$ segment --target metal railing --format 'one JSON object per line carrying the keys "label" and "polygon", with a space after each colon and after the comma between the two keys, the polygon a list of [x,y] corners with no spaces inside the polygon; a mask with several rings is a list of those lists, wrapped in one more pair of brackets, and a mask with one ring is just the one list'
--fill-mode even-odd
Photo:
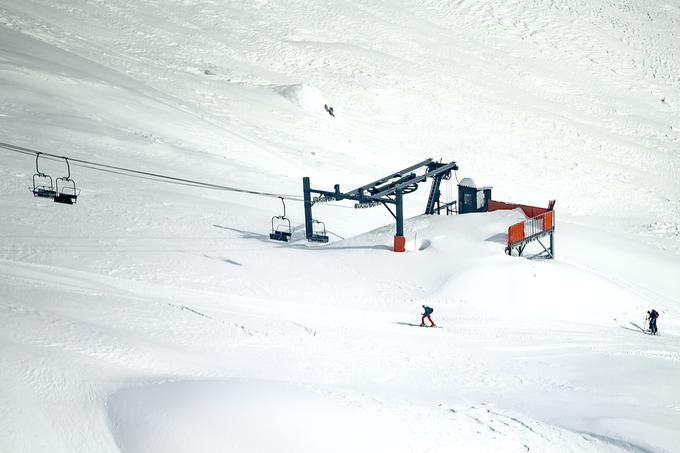
{"label": "metal railing", "polygon": [[553,230],[554,226],[554,211],[549,211],[513,225],[508,228],[508,237],[507,242],[508,248],[520,243],[527,242],[546,234]]}

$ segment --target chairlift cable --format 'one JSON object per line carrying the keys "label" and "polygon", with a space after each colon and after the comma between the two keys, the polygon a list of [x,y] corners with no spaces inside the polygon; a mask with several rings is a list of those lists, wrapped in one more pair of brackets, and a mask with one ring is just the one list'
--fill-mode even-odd
{"label": "chairlift cable", "polygon": [[[303,201],[303,197],[297,195],[281,194],[243,189],[181,178],[122,167],[105,164],[73,158],[68,158],[71,163],[78,163],[82,167],[99,171],[103,171],[130,176],[129,174],[141,175],[150,179],[157,178],[156,181],[163,182],[169,182],[177,184],[210,189],[236,192],[276,198],[282,197],[286,199],[297,201]],[[27,148],[20,147],[15,145],[0,142],[0,147],[10,151],[33,156],[38,155],[50,157],[57,159],[65,159],[67,156],[60,156],[55,154],[40,152]]]}
{"label": "chairlift cable", "polygon": [[[298,202],[303,202],[304,198],[298,195],[284,194],[280,194],[258,191],[242,189],[180,178],[154,173],[114,166],[80,159],[68,158],[70,163],[80,167],[96,171],[132,177],[165,183],[205,189],[218,190],[250,194],[275,198],[283,198],[287,200]],[[22,154],[34,156],[39,154],[42,158],[54,161],[59,161],[67,157],[49,153],[40,152],[32,149],[6,143],[0,142],[0,147],[10,151]],[[355,209],[351,206],[348,206],[332,203],[324,203],[324,206],[351,209]]]}

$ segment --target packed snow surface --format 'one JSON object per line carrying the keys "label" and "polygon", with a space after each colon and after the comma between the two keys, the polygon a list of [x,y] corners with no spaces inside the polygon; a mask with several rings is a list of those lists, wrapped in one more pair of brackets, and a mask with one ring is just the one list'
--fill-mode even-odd
{"label": "packed snow surface", "polygon": [[[0,143],[108,165],[248,190],[244,192],[213,190],[71,161],[71,175],[81,192],[76,205],[68,206],[30,195],[36,156],[0,149],[0,452],[371,452],[678,451],[680,436],[680,5],[677,1],[392,1],[388,2],[151,0],[0,0]],[[452,216],[421,216],[430,185],[405,196],[406,253],[393,253],[394,220],[384,208],[355,209],[347,202],[314,204],[314,216],[324,221],[330,244],[310,244],[305,240],[300,178],[309,176],[315,188],[350,190],[429,157],[459,162],[460,172],[442,186],[443,202],[457,197],[456,178],[471,178],[493,188],[494,199],[541,206],[556,198],[556,260],[531,260],[503,254],[508,226],[525,218],[520,210]],[[271,217],[282,213],[281,194],[294,229],[290,244],[270,241]],[[67,175],[65,160],[41,158],[40,171],[55,177]],[[660,312],[658,337],[645,334],[645,313],[653,308]],[[419,328],[422,305],[431,305],[438,328]],[[535,242],[526,253],[542,251]]]}

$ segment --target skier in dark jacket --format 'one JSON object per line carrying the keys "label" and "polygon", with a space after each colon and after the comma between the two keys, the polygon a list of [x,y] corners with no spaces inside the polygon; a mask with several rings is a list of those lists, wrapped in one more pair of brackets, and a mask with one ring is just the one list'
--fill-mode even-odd
{"label": "skier in dark jacket", "polygon": [[422,327],[426,326],[425,323],[425,319],[428,319],[431,325],[430,327],[436,327],[436,326],[434,322],[431,318],[431,314],[433,313],[433,309],[431,307],[423,305],[423,307],[422,305],[424,311],[422,315],[421,322],[420,326]]}
{"label": "skier in dark jacket", "polygon": [[657,327],[657,318],[659,317],[659,313],[656,310],[652,309],[653,310],[646,312],[648,313],[649,325],[649,329],[651,333],[656,334],[658,330]]}

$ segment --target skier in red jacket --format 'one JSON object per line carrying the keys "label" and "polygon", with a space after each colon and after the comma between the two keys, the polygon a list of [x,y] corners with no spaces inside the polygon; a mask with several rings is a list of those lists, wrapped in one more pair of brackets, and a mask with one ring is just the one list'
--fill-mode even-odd
{"label": "skier in red jacket", "polygon": [[423,307],[424,312],[422,315],[420,327],[425,327],[425,319],[428,319],[431,325],[430,327],[436,327],[436,326],[434,322],[431,318],[431,314],[433,313],[433,309],[431,307],[423,305],[422,307]]}

